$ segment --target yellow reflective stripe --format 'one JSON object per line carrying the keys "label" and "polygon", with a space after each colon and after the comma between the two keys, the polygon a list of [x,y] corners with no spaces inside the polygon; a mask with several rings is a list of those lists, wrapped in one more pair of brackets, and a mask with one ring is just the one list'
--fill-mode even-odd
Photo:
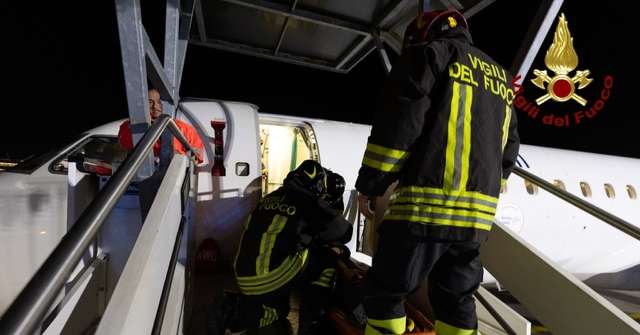
{"label": "yellow reflective stripe", "polygon": [[278,235],[284,228],[288,219],[287,217],[278,214],[274,216],[271,223],[267,229],[262,235],[258,257],[256,259],[256,275],[262,275],[269,272],[270,258]]}
{"label": "yellow reflective stripe", "polygon": [[474,335],[478,334],[477,329],[465,329],[456,327],[448,324],[437,319],[435,325],[435,330],[438,335]]}
{"label": "yellow reflective stripe", "polygon": [[501,187],[502,187],[506,186],[507,182],[507,179],[501,178]]}
{"label": "yellow reflective stripe", "polygon": [[259,326],[260,328],[265,327],[271,324],[278,319],[277,311],[273,308],[269,307],[265,305],[262,305],[262,306],[264,310],[264,314],[262,318],[260,319]]}
{"label": "yellow reflective stripe", "polygon": [[450,215],[454,215],[466,217],[484,219],[484,220],[493,221],[494,217],[493,215],[477,211],[464,209],[440,207],[428,206],[404,205],[397,205],[395,204],[390,206],[391,213],[395,210],[413,211],[421,213],[426,215],[430,213],[439,214]]}
{"label": "yellow reflective stripe", "polygon": [[404,205],[392,205],[384,219],[416,222],[426,224],[446,225],[459,227],[474,228],[488,230],[492,227],[494,216],[490,214],[483,213],[478,211],[453,208],[447,208],[428,206]]}
{"label": "yellow reflective stripe", "polygon": [[[240,241],[242,241],[244,237],[244,235],[247,230],[252,217],[252,216],[250,213],[244,224],[244,226],[242,234],[241,233]],[[234,272],[236,275],[237,277],[237,273],[235,270],[235,265],[240,254],[241,248],[239,245],[234,258]]]}
{"label": "yellow reflective stripe", "polygon": [[284,259],[282,263],[274,270],[263,275],[259,275],[242,277],[237,277],[238,282],[242,284],[249,285],[257,285],[266,284],[275,280],[283,276],[288,272],[304,266],[308,253],[308,249],[303,249],[305,250],[299,252]]}
{"label": "yellow reflective stripe", "polygon": [[311,283],[311,285],[314,285],[327,288],[331,287],[330,286],[330,279],[326,280],[317,280]]}
{"label": "yellow reflective stripe", "polygon": [[397,189],[394,193],[410,192],[411,193],[420,193],[442,195],[452,198],[459,197],[466,197],[473,198],[493,203],[497,205],[498,198],[473,191],[450,190],[446,190],[439,188],[428,187],[414,186],[405,186]]}
{"label": "yellow reflective stripe", "polygon": [[277,320],[278,318],[277,312],[275,308],[271,308],[271,316],[270,321],[269,323],[271,324]]}
{"label": "yellow reflective stripe", "polygon": [[443,226],[447,226],[463,228],[470,228],[479,229],[483,230],[490,231],[492,226],[487,224],[479,223],[474,223],[463,221],[443,219],[438,219],[421,217],[417,216],[393,215],[388,215],[384,217],[385,220],[402,221],[406,221],[424,224],[429,224]]}
{"label": "yellow reflective stripe", "polygon": [[466,90],[464,110],[464,119],[463,142],[461,162],[461,173],[460,182],[459,186],[461,190],[466,190],[469,172],[469,163],[471,147],[471,123],[472,115],[471,110],[472,104],[473,90],[470,85],[463,85]]}
{"label": "yellow reflective stripe", "polygon": [[379,170],[385,172],[397,172],[400,170],[401,166],[400,164],[397,164],[381,162],[365,156],[363,159],[363,165]]}
{"label": "yellow reflective stripe", "polygon": [[409,152],[401,150],[389,148],[382,146],[370,143],[368,143],[366,150],[377,154],[396,159],[400,160],[405,159],[409,156]]}
{"label": "yellow reflective stripe", "polygon": [[509,105],[506,105],[505,112],[505,116],[502,128],[502,149],[503,151],[505,147],[508,140],[510,122],[512,110]]}
{"label": "yellow reflective stripe", "polygon": [[394,203],[402,203],[425,204],[452,207],[471,209],[482,211],[486,213],[492,214],[496,214],[496,207],[488,206],[480,204],[468,202],[451,200],[435,199],[428,198],[408,197],[399,197],[394,199]]}
{"label": "yellow reflective stripe", "polygon": [[456,134],[456,129],[459,106],[459,96],[460,86],[458,82],[454,82],[448,123],[447,132],[447,142],[445,158],[444,183],[444,188],[449,190],[453,189],[454,168],[455,162]]}
{"label": "yellow reflective stripe", "polygon": [[[440,209],[430,212],[426,210],[407,208],[408,209],[396,208],[395,207],[390,209],[388,213],[384,217],[385,220],[405,221],[442,226],[448,226],[464,228],[472,228],[486,230],[491,230],[492,224],[488,222],[490,218],[483,216],[487,214],[471,211],[471,212],[458,209],[452,209],[448,208]],[[446,212],[441,213],[437,212],[442,210]]]}
{"label": "yellow reflective stripe", "polygon": [[[370,325],[373,328],[382,329],[390,332],[393,334],[402,334],[405,332],[406,324],[406,317],[399,317],[401,318],[385,319],[381,320],[369,318],[367,320],[368,329]],[[366,332],[365,330],[365,334],[377,334],[374,332]],[[388,334],[386,333],[382,333],[381,331],[377,330],[378,333],[383,334]]]}
{"label": "yellow reflective stripe", "polygon": [[296,254],[288,257],[277,269],[262,276],[241,277],[237,277],[238,285],[242,293],[248,295],[258,295],[268,293],[276,290],[289,282],[304,268],[308,254],[308,250],[306,249]]}
{"label": "yellow reflective stripe", "polygon": [[325,287],[330,287],[331,282],[335,273],[335,269],[331,268],[330,268],[323,270],[322,274],[319,276],[317,280],[310,284],[315,285]]}
{"label": "yellow reflective stripe", "polygon": [[385,335],[387,334],[383,333],[375,328],[374,328],[368,324],[367,324],[365,328],[365,330],[364,335]]}
{"label": "yellow reflective stripe", "polygon": [[531,329],[531,333],[534,334],[545,333],[550,332],[548,331],[550,330],[543,326],[534,326],[532,325]]}

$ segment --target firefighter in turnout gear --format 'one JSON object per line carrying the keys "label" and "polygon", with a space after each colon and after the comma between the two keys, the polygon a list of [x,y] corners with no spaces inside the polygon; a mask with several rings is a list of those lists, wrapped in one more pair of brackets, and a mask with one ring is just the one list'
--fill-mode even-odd
{"label": "firefighter in turnout gear", "polygon": [[290,307],[289,301],[292,288],[302,288],[303,293],[300,314],[299,334],[311,334],[328,301],[333,284],[338,256],[331,247],[325,247],[329,243],[346,243],[351,239],[352,226],[322,198],[327,194],[327,174],[321,165],[314,161],[307,160],[288,174],[282,187],[264,197],[249,219],[244,232],[235,262],[235,273],[241,296],[240,309],[244,324],[248,329],[250,334],[290,334],[290,326],[287,319]]}
{"label": "firefighter in turnout gear", "polygon": [[456,11],[423,12],[407,28],[402,54],[392,69],[382,94],[381,108],[377,110],[356,185],[361,195],[361,208],[369,208],[367,202],[383,194],[391,182],[399,181],[378,231],[380,239],[365,285],[364,305],[368,318],[365,334],[404,334],[406,322],[403,298],[418,287],[426,276],[429,280],[429,298],[436,317],[435,329],[439,335],[475,334],[478,330],[473,295],[481,282],[483,271],[479,258],[479,248],[492,226],[501,185],[508,178],[516,159],[519,147],[515,113],[512,105],[515,97],[510,78],[504,69],[483,52],[474,47],[464,17]]}

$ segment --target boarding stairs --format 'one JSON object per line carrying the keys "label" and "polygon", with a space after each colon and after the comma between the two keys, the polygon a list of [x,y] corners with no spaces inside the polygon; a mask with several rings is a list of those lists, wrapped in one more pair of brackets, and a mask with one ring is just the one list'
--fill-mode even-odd
{"label": "boarding stairs", "polygon": [[[156,141],[167,128],[188,147],[187,143],[169,116],[162,116],[148,131],[133,151],[111,178],[106,181],[51,254],[0,319],[0,334],[149,334],[197,333],[203,328],[193,324],[194,300],[199,294],[192,288],[194,252],[190,221],[195,199],[197,181],[192,158],[175,154],[162,177],[156,195],[115,283],[105,283],[106,273],[116,266],[102,244],[101,227],[110,222],[123,204],[121,199]],[[640,325],[582,282],[563,270],[501,224],[497,222],[482,250],[482,259],[488,271],[554,334],[640,334]],[[486,334],[531,334],[531,323],[483,287],[476,294],[481,333]],[[559,189],[524,170],[517,168],[516,174],[636,238],[640,235],[634,226]],[[354,223],[359,220],[356,193],[351,192],[345,216]],[[366,264],[367,256],[352,249],[353,262]],[[344,326],[347,319],[339,320],[341,311],[329,315],[337,326]],[[416,300],[409,302],[419,310],[422,302]],[[414,318],[429,314],[415,311]]]}

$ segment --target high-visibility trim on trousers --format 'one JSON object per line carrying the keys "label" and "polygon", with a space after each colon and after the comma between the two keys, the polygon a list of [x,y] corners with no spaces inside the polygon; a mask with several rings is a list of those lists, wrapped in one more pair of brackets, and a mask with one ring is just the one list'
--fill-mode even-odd
{"label": "high-visibility trim on trousers", "polygon": [[363,160],[363,165],[385,172],[398,172],[407,158],[408,158],[410,153],[406,151],[394,149],[370,143],[368,143]]}
{"label": "high-visibility trim on trousers", "polygon": [[429,187],[409,186],[404,186],[395,190],[390,199],[392,204],[400,203],[409,204],[424,204],[451,207],[462,208],[476,210],[491,214],[495,214],[498,202],[498,198],[486,195],[478,192],[468,191],[446,191],[443,189]]}
{"label": "high-visibility trim on trousers", "polygon": [[448,324],[439,320],[436,320],[435,327],[436,333],[439,335],[477,335],[478,331],[475,329],[465,329],[456,327]]}
{"label": "high-visibility trim on trousers", "polygon": [[389,319],[377,319],[367,318],[367,324],[365,330],[365,335],[372,335],[395,334],[404,334],[406,326],[406,316],[401,317]]}
{"label": "high-visibility trim on trousers", "polygon": [[468,210],[455,208],[450,208],[424,205],[400,204],[392,204],[384,218],[385,220],[404,221],[417,222],[417,223],[459,227],[468,228],[473,228],[487,230],[491,230],[493,223],[494,215],[472,210]]}
{"label": "high-visibility trim on trousers", "polygon": [[261,328],[268,326],[274,322],[278,320],[278,315],[276,310],[277,309],[263,305],[262,306],[264,310],[264,314],[262,318],[260,319],[259,326]]}
{"label": "high-visibility trim on trousers", "polygon": [[323,271],[319,278],[311,283],[311,285],[314,285],[328,288],[331,287],[331,282],[333,279],[335,273],[335,269],[331,268],[328,268],[324,270]]}
{"label": "high-visibility trim on trousers", "polygon": [[276,290],[288,283],[290,281],[304,268],[307,261],[308,249],[304,249],[296,254],[289,256],[274,270],[262,275],[250,276],[243,277],[239,276],[236,277],[240,291],[246,295],[259,295],[268,293]]}

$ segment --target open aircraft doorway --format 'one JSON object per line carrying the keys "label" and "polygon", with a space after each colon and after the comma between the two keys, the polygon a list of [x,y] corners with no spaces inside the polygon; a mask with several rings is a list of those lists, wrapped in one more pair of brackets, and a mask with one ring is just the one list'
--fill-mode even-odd
{"label": "open aircraft doorway", "polygon": [[303,161],[309,159],[319,161],[319,156],[318,149],[313,129],[309,125],[304,123],[296,124],[278,124],[266,123],[260,125],[260,137],[262,172],[262,186],[263,194],[267,194],[274,191],[282,185],[284,180],[289,172],[294,169]]}

